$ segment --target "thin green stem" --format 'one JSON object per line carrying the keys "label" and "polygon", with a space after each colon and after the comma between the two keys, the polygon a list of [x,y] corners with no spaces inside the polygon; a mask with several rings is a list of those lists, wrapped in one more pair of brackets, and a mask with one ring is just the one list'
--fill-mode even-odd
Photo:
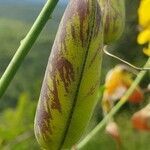
{"label": "thin green stem", "polygon": [[[91,140],[92,139],[98,135],[98,134],[102,134],[100,132],[105,126],[111,117],[112,118],[119,110],[127,101],[130,96],[133,92],[134,90],[143,78],[147,71],[141,71],[137,76],[137,77],[131,86],[123,97],[117,104],[104,119],[89,133],[77,146],[76,148],[79,150],[84,149],[86,149]],[[147,62],[144,67],[150,67],[150,57]]]}
{"label": "thin green stem", "polygon": [[17,51],[7,68],[3,75],[2,76],[0,80],[0,98],[2,97],[7,88],[14,77],[21,64],[28,53],[38,37],[45,25],[49,19],[54,9],[57,4],[58,0],[48,0],[32,27],[26,37],[21,42],[20,46]]}

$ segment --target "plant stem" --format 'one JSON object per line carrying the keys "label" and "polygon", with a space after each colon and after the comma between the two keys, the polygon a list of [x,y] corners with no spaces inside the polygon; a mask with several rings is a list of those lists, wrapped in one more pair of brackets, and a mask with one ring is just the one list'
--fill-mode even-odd
{"label": "plant stem", "polygon": [[25,38],[21,41],[20,46],[17,51],[7,68],[3,75],[2,76],[0,80],[0,98],[2,97],[7,88],[14,77],[21,64],[28,53],[38,37],[45,25],[49,19],[54,9],[57,4],[58,0],[47,0],[47,2],[43,8],[29,32]]}
{"label": "plant stem", "polygon": [[[123,97],[117,104],[115,107],[113,107],[109,114],[91,131],[76,147],[76,149],[80,150],[82,149],[86,149],[88,146],[91,140],[91,139],[95,138],[98,134],[102,134],[100,132],[105,126],[110,118],[112,118],[119,110],[127,101],[130,96],[133,92],[134,90],[143,78],[147,71],[141,71],[137,76],[137,77],[131,86]],[[149,58],[145,66],[143,67],[150,67],[150,58]]]}

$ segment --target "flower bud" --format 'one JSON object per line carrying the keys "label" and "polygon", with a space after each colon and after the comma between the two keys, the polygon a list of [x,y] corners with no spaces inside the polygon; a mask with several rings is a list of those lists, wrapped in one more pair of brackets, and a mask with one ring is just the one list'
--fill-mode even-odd
{"label": "flower bud", "polygon": [[124,0],[99,0],[101,6],[103,19],[104,23],[104,32],[105,30],[104,36],[104,40],[105,44],[108,44],[113,42],[119,39],[123,32],[125,24],[125,4]]}

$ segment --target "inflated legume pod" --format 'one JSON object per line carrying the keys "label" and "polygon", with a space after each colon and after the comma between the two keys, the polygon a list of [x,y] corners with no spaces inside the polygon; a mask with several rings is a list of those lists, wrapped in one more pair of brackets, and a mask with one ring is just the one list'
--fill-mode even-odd
{"label": "inflated legume pod", "polygon": [[35,120],[35,134],[38,141],[42,148],[46,149],[55,150],[70,148],[73,144],[77,143],[82,136],[86,128],[98,99],[101,74],[102,51],[104,40],[104,18],[103,18],[100,4],[98,0],[70,0],[61,22],[59,28],[50,56],[44,79],[40,97],[37,109]]}
{"label": "inflated legume pod", "polygon": [[99,2],[102,13],[102,15],[104,26],[104,42],[105,44],[109,44],[119,39],[122,34],[124,30],[125,22],[125,4],[124,0],[98,0]]}

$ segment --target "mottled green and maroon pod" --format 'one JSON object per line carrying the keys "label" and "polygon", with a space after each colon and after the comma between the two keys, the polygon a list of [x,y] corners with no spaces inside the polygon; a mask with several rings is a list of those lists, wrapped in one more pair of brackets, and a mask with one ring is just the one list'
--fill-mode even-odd
{"label": "mottled green and maroon pod", "polygon": [[35,134],[38,141],[42,148],[52,150],[58,150],[68,148],[79,141],[83,134],[91,117],[92,112],[99,98],[98,93],[100,84],[101,64],[102,58],[103,36],[103,32],[104,30],[102,20],[101,11],[97,0],[70,0],[61,22],[59,28],[50,56],[45,76],[37,109],[35,120]]}
{"label": "mottled green and maroon pod", "polygon": [[122,34],[124,30],[125,24],[125,1],[123,0],[97,0],[99,1],[102,12],[104,27],[104,43],[107,44],[111,43],[119,39]]}

